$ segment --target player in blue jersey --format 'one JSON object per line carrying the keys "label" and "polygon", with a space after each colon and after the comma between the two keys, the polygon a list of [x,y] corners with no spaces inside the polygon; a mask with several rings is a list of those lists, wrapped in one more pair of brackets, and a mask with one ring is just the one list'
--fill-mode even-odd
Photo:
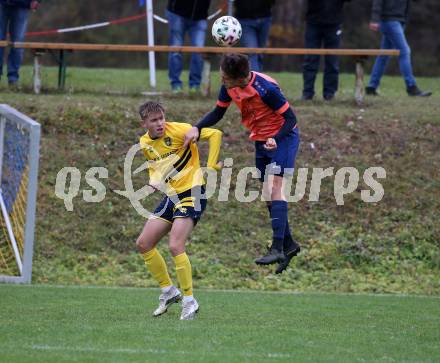
{"label": "player in blue jersey", "polygon": [[250,130],[250,139],[255,142],[256,155],[256,166],[260,173],[260,180],[264,182],[263,187],[270,196],[270,200],[267,204],[271,218],[273,235],[272,244],[267,254],[255,261],[258,264],[265,265],[279,263],[275,273],[280,273],[286,269],[291,259],[299,253],[300,247],[296,241],[292,238],[288,222],[288,205],[282,191],[283,176],[293,173],[295,159],[299,144],[299,133],[294,113],[275,80],[264,74],[250,71],[247,55],[237,54],[227,54],[222,57],[220,69],[222,84],[215,109],[206,115],[192,128],[188,131],[185,137],[185,144],[197,140],[202,129],[216,124],[224,115],[232,100],[241,111],[243,124]]}

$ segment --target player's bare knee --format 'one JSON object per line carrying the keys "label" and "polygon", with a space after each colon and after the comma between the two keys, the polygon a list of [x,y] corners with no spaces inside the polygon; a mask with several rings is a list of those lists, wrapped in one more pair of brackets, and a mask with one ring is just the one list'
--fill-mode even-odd
{"label": "player's bare knee", "polygon": [[140,237],[136,240],[136,245],[137,249],[140,253],[144,253],[149,251],[150,250],[154,247],[153,244],[146,240]]}
{"label": "player's bare knee", "polygon": [[271,191],[271,200],[283,200],[284,198],[282,189],[283,183],[283,178],[281,177],[274,177],[273,183]]}
{"label": "player's bare knee", "polygon": [[174,256],[176,256],[184,252],[185,250],[185,241],[183,241],[179,238],[174,238],[171,236],[170,235],[169,243],[169,247],[170,253]]}
{"label": "player's bare knee", "polygon": [[273,186],[272,190],[281,190],[282,188],[283,181],[283,177],[281,176],[275,176],[273,182]]}

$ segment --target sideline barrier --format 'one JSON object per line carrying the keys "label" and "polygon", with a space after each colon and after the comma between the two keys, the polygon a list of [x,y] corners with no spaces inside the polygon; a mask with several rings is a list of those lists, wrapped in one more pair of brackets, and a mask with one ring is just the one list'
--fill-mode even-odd
{"label": "sideline barrier", "polygon": [[[126,23],[143,19],[148,15],[144,12],[139,14],[117,19],[99,22],[98,23],[88,24],[73,27],[54,29],[26,32],[25,37],[43,36],[60,34],[64,33],[75,32],[94,29],[114,25],[118,25]],[[168,20],[156,14],[153,14],[153,19],[162,23],[167,24]],[[221,13],[223,9],[219,9],[207,17],[207,20],[211,20]]]}
{"label": "sideline barrier", "polygon": [[[8,46],[26,49],[32,49],[34,53],[34,91],[38,94],[41,88],[40,67],[40,56],[47,51],[59,50],[59,56],[57,60],[59,65],[58,84],[58,89],[64,89],[67,64],[66,61],[66,52],[72,52],[76,50],[87,51],[113,51],[136,52],[146,52],[150,51],[159,52],[168,52],[197,53],[210,54],[233,53],[246,53],[277,55],[329,55],[350,56],[355,58],[356,66],[355,90],[354,94],[356,102],[360,105],[363,101],[364,95],[364,70],[363,65],[365,60],[370,56],[377,56],[381,55],[396,56],[400,54],[399,50],[369,49],[320,49],[298,48],[255,48],[233,47],[224,48],[220,47],[167,46],[163,45],[150,46],[146,45],[122,44],[97,44],[75,43],[20,42],[13,43],[4,41],[0,41],[0,47]],[[204,90],[204,94],[209,94],[209,90]],[[205,62],[209,62],[208,57],[205,57]]]}

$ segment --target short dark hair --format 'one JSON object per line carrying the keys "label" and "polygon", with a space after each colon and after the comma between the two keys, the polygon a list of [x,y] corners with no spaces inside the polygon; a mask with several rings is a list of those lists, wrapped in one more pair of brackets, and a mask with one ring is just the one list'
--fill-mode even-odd
{"label": "short dark hair", "polygon": [[250,70],[248,56],[244,54],[223,54],[221,61],[220,66],[223,72],[229,77],[236,79],[244,78],[248,76]]}
{"label": "short dark hair", "polygon": [[165,111],[164,107],[158,102],[152,101],[147,101],[139,107],[139,114],[142,120],[146,119],[151,113],[162,112],[164,113]]}

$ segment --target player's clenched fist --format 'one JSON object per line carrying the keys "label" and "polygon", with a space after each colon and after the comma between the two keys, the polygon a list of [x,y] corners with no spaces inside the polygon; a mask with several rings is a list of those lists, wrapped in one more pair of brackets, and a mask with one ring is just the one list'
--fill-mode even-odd
{"label": "player's clenched fist", "polygon": [[275,139],[273,138],[268,138],[265,143],[264,148],[267,150],[273,150],[277,148],[277,144]]}

